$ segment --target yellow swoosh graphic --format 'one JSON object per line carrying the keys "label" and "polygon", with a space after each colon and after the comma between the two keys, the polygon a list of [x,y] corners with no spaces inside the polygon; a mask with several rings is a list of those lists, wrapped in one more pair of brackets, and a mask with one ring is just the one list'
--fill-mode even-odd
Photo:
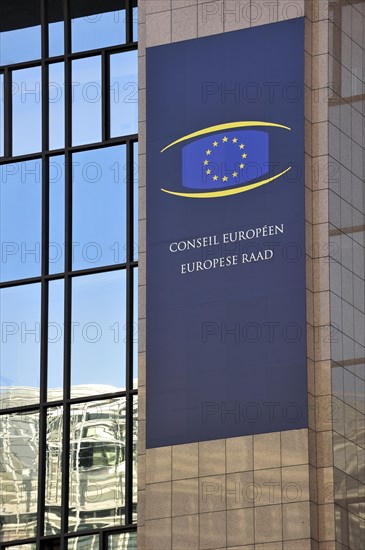
{"label": "yellow swoosh graphic", "polygon": [[182,137],[166,146],[165,148],[161,150],[161,153],[165,151],[169,148],[177,144],[192,138],[201,136],[212,132],[216,132],[229,129],[233,129],[245,127],[256,127],[260,126],[267,127],[275,127],[285,129],[290,131],[292,129],[290,127],[275,123],[266,122],[258,121],[237,121],[239,122],[226,123],[209,127],[192,133]]}
{"label": "yellow swoosh graphic", "polygon": [[236,188],[210,192],[189,193],[175,192],[167,190],[162,188],[161,191],[169,194],[183,197],[194,198],[212,198],[223,197],[237,194],[257,188],[273,181],[284,175],[286,173],[292,168],[290,167],[285,170],[279,174],[265,180],[244,186]]}

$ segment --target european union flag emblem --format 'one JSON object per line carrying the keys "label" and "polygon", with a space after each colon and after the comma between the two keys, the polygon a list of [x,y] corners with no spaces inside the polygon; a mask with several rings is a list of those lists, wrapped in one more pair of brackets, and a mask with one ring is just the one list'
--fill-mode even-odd
{"label": "european union flag emblem", "polygon": [[182,185],[186,188],[214,190],[212,189],[226,188],[244,184],[257,179],[269,171],[269,140],[267,132],[254,130],[240,130],[236,131],[220,132],[196,140],[182,148]]}

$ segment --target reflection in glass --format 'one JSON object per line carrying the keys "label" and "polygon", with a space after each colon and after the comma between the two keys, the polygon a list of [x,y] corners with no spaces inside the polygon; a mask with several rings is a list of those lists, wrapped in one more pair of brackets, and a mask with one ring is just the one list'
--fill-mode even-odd
{"label": "reflection in glass", "polygon": [[61,155],[59,156],[50,157],[49,164],[49,274],[64,272],[64,265],[65,255],[64,251],[65,233],[65,156]]}
{"label": "reflection in glass", "polygon": [[28,544],[24,544],[12,546],[5,547],[5,550],[36,550],[36,543],[30,543]]}
{"label": "reflection in glass", "polygon": [[51,539],[49,540],[45,540],[41,546],[41,550],[61,550],[61,544],[59,539]]}
{"label": "reflection in glass", "polygon": [[2,338],[0,344],[0,408],[20,406],[39,402],[40,366],[40,323],[41,297],[40,284],[30,284],[21,286],[0,289],[0,318],[2,330]]}
{"label": "reflection in glass", "polygon": [[32,0],[32,2],[22,2],[19,0],[2,0],[0,4],[0,65],[6,65],[39,59],[41,56],[41,38],[40,15],[40,0]]}
{"label": "reflection in glass", "polygon": [[81,537],[77,537],[69,539],[67,545],[67,550],[99,550],[99,534],[87,536]]}
{"label": "reflection in glass", "polygon": [[64,51],[64,33],[63,10],[63,2],[56,2],[53,0],[47,0],[47,9],[49,25],[48,29],[49,43],[49,56],[51,57],[61,55],[63,55]]}
{"label": "reflection in glass", "polygon": [[49,314],[48,315],[48,375],[47,379],[48,385],[48,393],[47,397],[48,401],[59,400],[63,398],[63,394],[62,390],[63,384],[63,357],[64,335],[64,279],[49,282],[48,289],[49,294],[48,299]]}
{"label": "reflection in glass", "polygon": [[133,441],[133,458],[132,473],[133,477],[132,486],[132,519],[133,523],[137,523],[137,517],[138,483],[138,463],[137,465],[138,457],[138,397],[133,395],[133,431],[132,435]]}
{"label": "reflection in glass", "polygon": [[76,404],[71,407],[71,419],[70,436],[71,440],[70,455],[69,514],[69,530],[74,531],[118,525],[124,523],[125,501],[125,402],[125,397],[104,401]]}
{"label": "reflection in glass", "polygon": [[134,243],[133,241],[134,259],[137,260],[138,258],[138,191],[139,187],[138,172],[139,174],[138,165],[138,142],[133,144],[133,155],[134,163],[133,161],[134,179],[134,190],[133,207],[134,205],[133,212],[133,229],[134,237],[133,235]]}
{"label": "reflection in glass", "polygon": [[126,274],[125,270],[75,277],[72,283],[72,325],[73,331],[71,345],[71,397],[76,397],[84,394],[89,395],[118,391],[125,387],[126,323]]}
{"label": "reflection in glass", "polygon": [[110,96],[111,136],[114,137],[128,135],[137,133],[138,129],[138,63],[137,50],[130,51],[111,55],[110,60]]}
{"label": "reflection in glass", "polygon": [[81,269],[126,262],[126,150],[124,145],[73,154],[73,269]]}
{"label": "reflection in glass", "polygon": [[41,116],[41,67],[34,67],[18,70],[13,72],[12,94],[13,136],[13,155],[16,156],[41,151],[42,145]]}
{"label": "reflection in glass", "polygon": [[133,4],[132,5],[136,7],[133,7],[133,16],[132,14],[133,20],[133,41],[138,41],[138,13],[137,0],[133,0]]}
{"label": "reflection in glass", "polygon": [[133,269],[133,331],[132,329],[133,339],[133,386],[137,388],[138,382],[138,268]]}
{"label": "reflection in glass", "polygon": [[137,532],[127,532],[125,533],[114,534],[108,537],[108,550],[137,550]]}
{"label": "reflection in glass", "polygon": [[71,0],[72,34],[72,52],[76,52],[102,48],[125,43],[126,39],[125,28],[125,9],[120,9],[124,8],[125,2],[120,0],[109,0],[103,3],[89,2],[81,2],[78,0]]}
{"label": "reflection in glass", "polygon": [[102,95],[101,86],[101,60],[100,56],[96,56],[83,59],[73,60],[72,65],[72,141],[73,145],[78,145],[97,142],[101,141],[101,99]]}
{"label": "reflection in glass", "polygon": [[65,132],[64,128],[65,124],[65,107],[64,100],[65,96],[64,91],[64,62],[51,64],[49,66],[49,150],[56,149],[64,148]]}
{"label": "reflection in glass", "polygon": [[[63,411],[62,407],[57,407],[48,409],[47,414],[46,459],[45,494],[45,523],[44,534],[48,535],[53,534],[57,534],[61,528],[61,502],[62,480],[62,445]],[[62,395],[58,398],[62,399]]]}
{"label": "reflection in glass", "polygon": [[0,73],[0,157],[4,155],[4,75]]}
{"label": "reflection in glass", "polygon": [[38,413],[29,413],[24,412],[20,414],[0,415],[0,445],[2,457],[0,468],[0,478],[2,490],[2,503],[0,529],[0,541],[5,541],[23,539],[35,536],[37,523],[38,458],[39,432],[38,434],[39,418]]}
{"label": "reflection in glass", "polygon": [[41,270],[41,160],[34,160],[0,166],[0,242],[2,251],[0,269],[0,281],[12,280],[38,276]]}

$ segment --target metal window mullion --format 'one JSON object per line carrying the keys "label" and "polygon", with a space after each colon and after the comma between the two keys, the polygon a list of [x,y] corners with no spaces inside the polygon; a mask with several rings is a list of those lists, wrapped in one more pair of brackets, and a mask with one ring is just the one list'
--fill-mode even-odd
{"label": "metal window mullion", "polygon": [[71,336],[71,279],[70,272],[72,268],[72,155],[69,149],[72,144],[72,77],[71,62],[68,56],[71,50],[71,23],[69,13],[69,0],[63,0],[64,16],[64,38],[65,58],[64,63],[65,79],[65,248],[65,267],[64,310],[64,343],[63,404],[63,431],[62,454],[62,488],[61,511],[61,548],[65,548],[65,541],[64,536],[68,531],[69,484],[70,430],[70,405],[68,401],[70,394],[70,382]]}
{"label": "metal window mullion", "polygon": [[126,419],[126,427],[125,431],[126,435],[125,448],[126,452],[125,493],[125,523],[131,524],[133,513],[132,507],[133,491],[133,397],[130,393],[133,386],[133,323],[133,277],[134,273],[131,264],[133,257],[133,143],[129,141],[127,144],[126,156],[127,162],[126,185],[126,200],[127,210],[126,215],[127,255],[126,290],[127,294],[126,301],[127,314],[126,333]]}
{"label": "metal window mullion", "polygon": [[104,51],[101,56],[102,60],[102,142],[108,141],[110,138],[110,55]]}
{"label": "metal window mullion", "polygon": [[[42,153],[49,157],[63,155],[65,151],[78,152],[90,151],[107,147],[118,145],[126,145],[129,140],[133,142],[137,140],[137,134],[133,134],[128,136],[122,136],[110,138],[104,142],[97,142],[80,145],[45,151]],[[41,152],[37,152],[10,158],[0,158],[0,165],[4,165],[16,162],[24,162],[30,160],[36,160],[41,158],[42,156]]]}
{"label": "metal window mullion", "polygon": [[46,444],[47,422],[47,409],[45,405],[47,401],[48,341],[48,305],[49,299],[48,288],[49,282],[43,278],[48,270],[48,229],[49,225],[48,220],[49,213],[48,208],[48,159],[43,156],[42,183],[42,267],[41,300],[41,357],[40,393],[39,456],[39,474],[38,497],[38,531],[37,548],[39,548],[39,536],[43,535],[44,527],[45,498],[46,464]]}
{"label": "metal window mullion", "polygon": [[128,44],[133,42],[133,13],[132,0],[126,0],[126,43]]}
{"label": "metal window mullion", "polygon": [[46,7],[46,0],[41,0],[40,12],[41,22],[41,53],[42,57],[41,68],[41,94],[42,128],[42,200],[41,267],[41,328],[40,351],[40,389],[39,434],[38,475],[37,530],[37,540],[36,544],[37,550],[41,549],[40,537],[44,532],[46,465],[47,409],[44,405],[47,401],[47,380],[48,330],[48,282],[43,278],[48,272],[48,245],[49,215],[48,200],[49,196],[48,175],[48,159],[44,153],[48,148],[48,67],[44,61],[48,54],[48,31]]}

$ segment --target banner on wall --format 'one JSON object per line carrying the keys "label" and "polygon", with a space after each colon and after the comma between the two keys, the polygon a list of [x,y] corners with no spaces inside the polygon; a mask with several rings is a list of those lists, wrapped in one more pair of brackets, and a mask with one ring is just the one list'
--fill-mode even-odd
{"label": "banner on wall", "polygon": [[294,20],[147,49],[147,399],[147,448],[307,427],[305,276],[304,125],[304,19]]}

